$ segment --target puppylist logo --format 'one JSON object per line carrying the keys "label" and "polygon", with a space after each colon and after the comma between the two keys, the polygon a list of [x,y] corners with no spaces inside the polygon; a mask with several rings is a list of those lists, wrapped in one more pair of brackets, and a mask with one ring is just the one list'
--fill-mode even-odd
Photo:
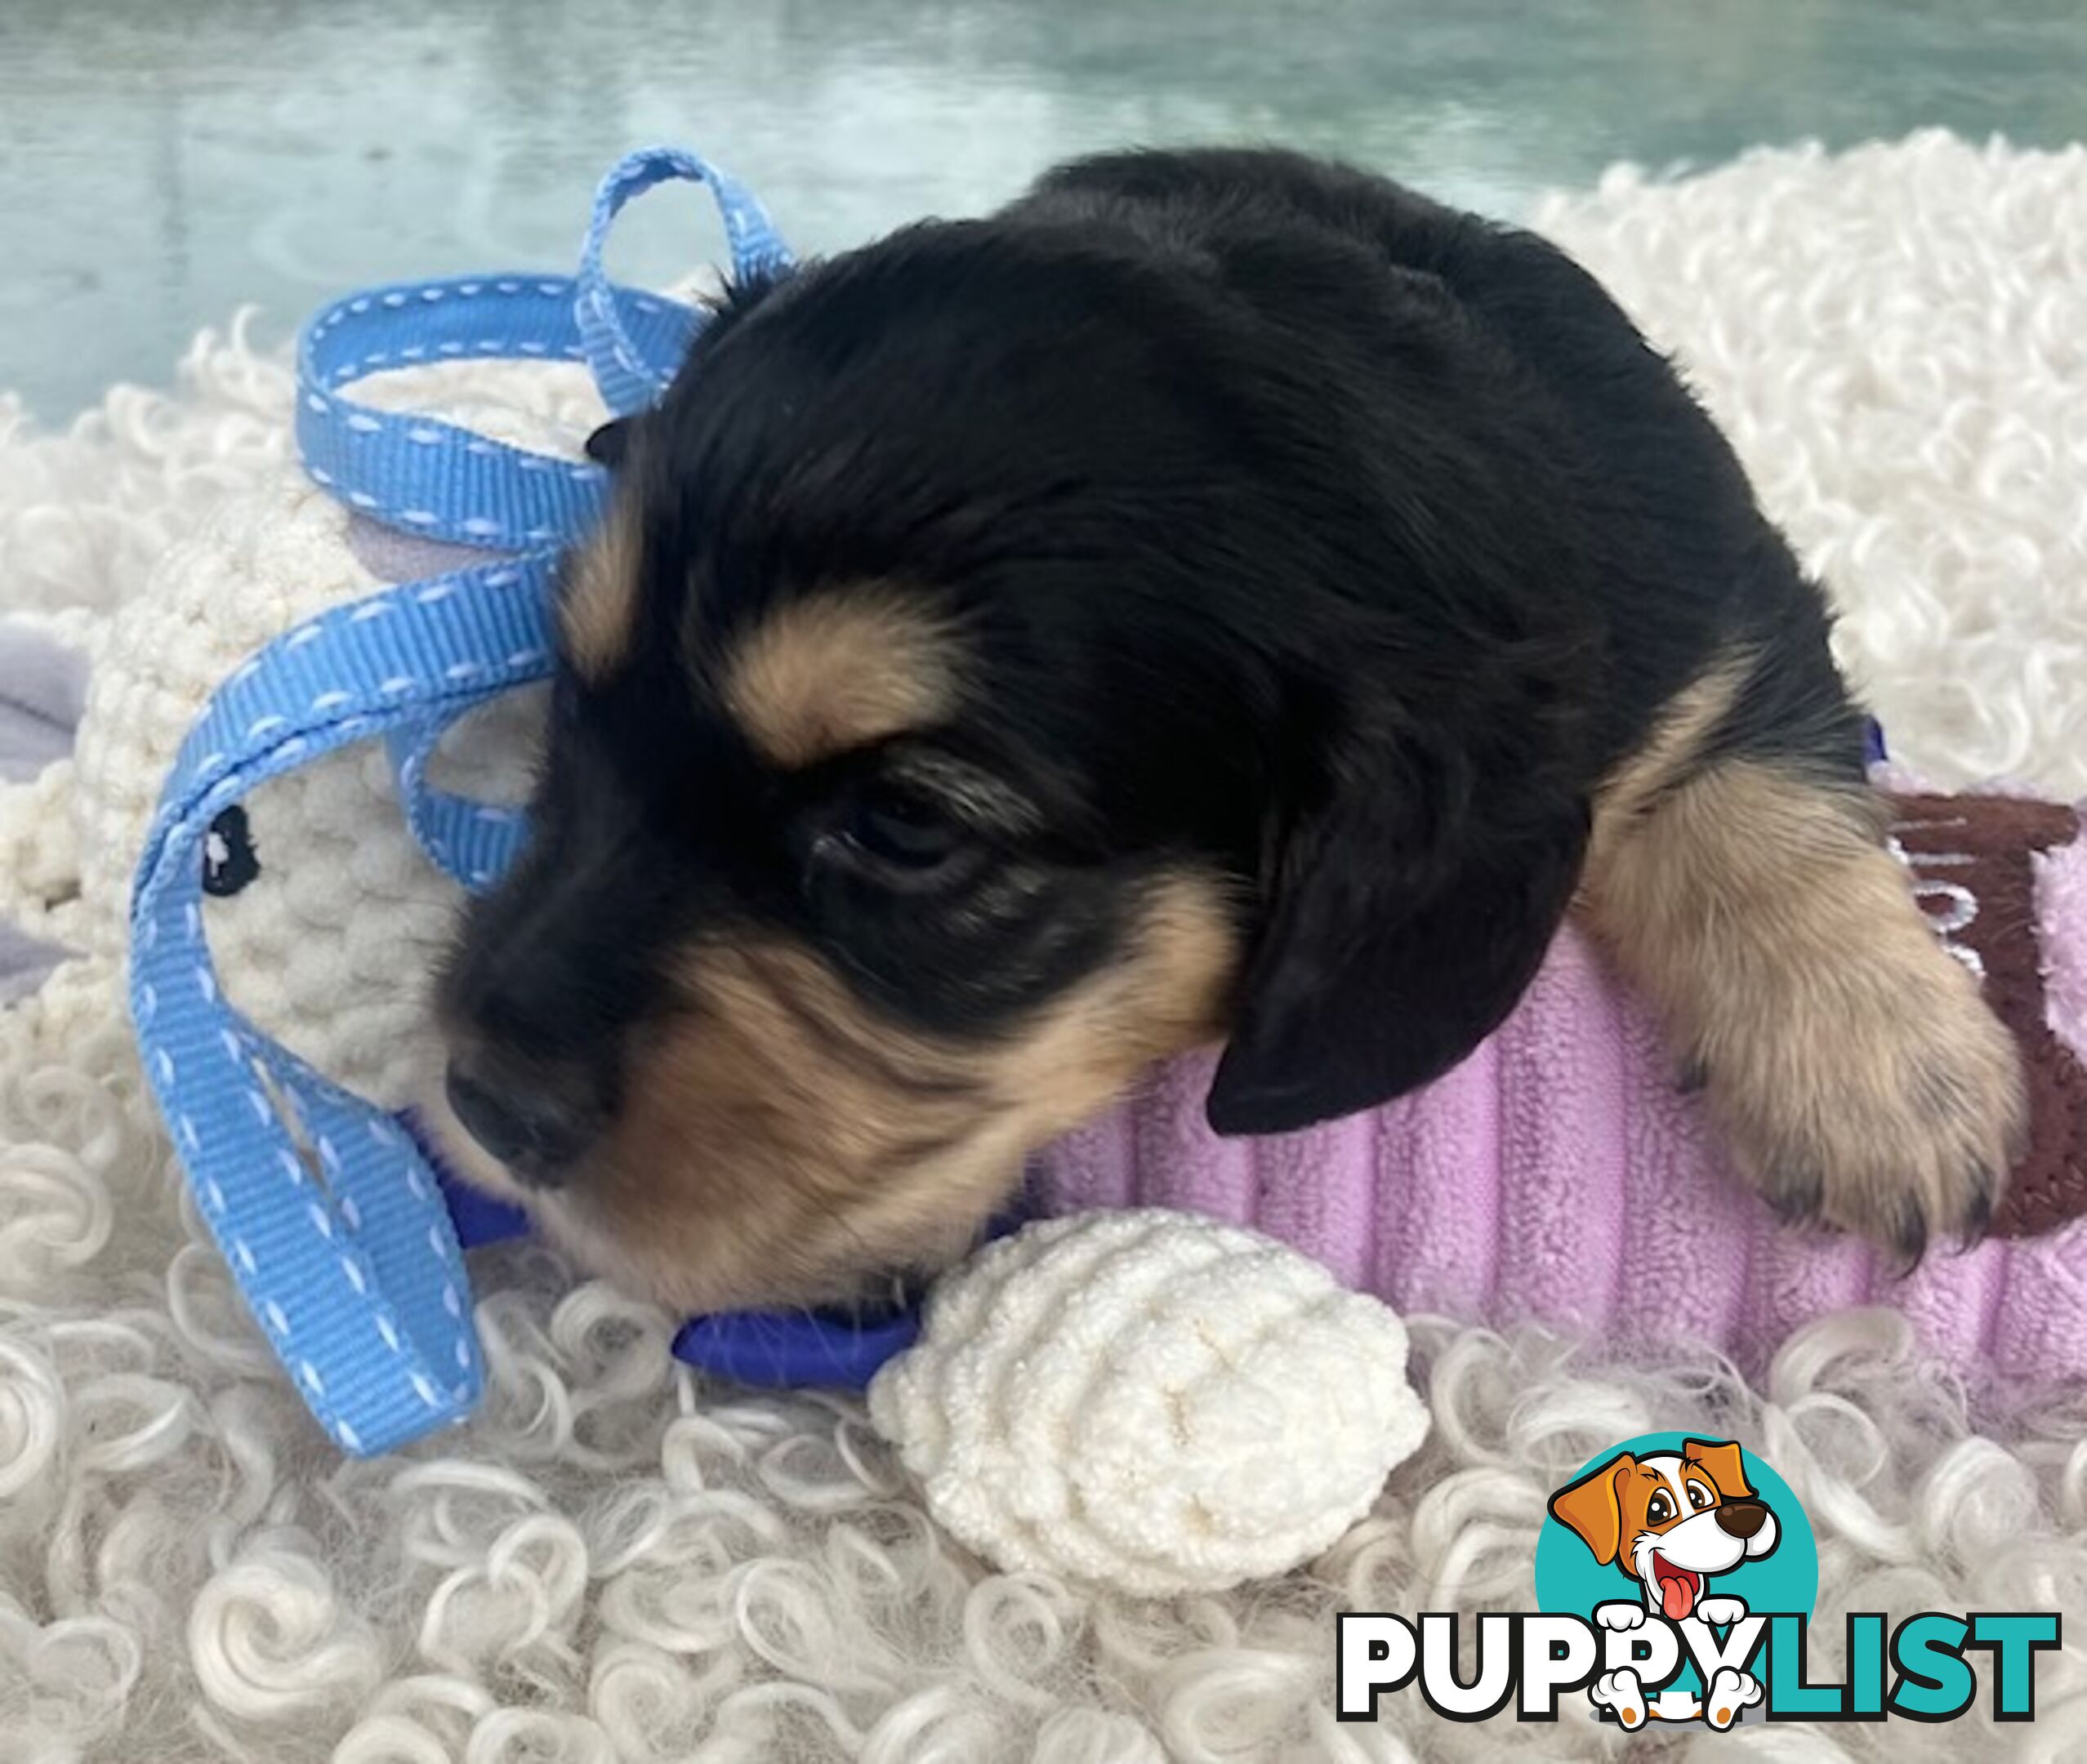
{"label": "puppylist logo", "polygon": [[1808,1520],[1784,1480],[1739,1443],[1664,1433],[1632,1439],[1591,1460],[1551,1497],[1534,1552],[1538,1612],[1479,1615],[1470,1677],[1460,1678],[1458,1615],[1343,1613],[1338,1619],[1337,1713],[1341,1720],[1373,1720],[1380,1695],[1410,1691],[1452,1720],[1556,1721],[1563,1695],[1584,1695],[1599,1717],[1630,1731],[1700,1723],[1721,1732],[1743,1721],[1954,1721],[1969,1711],[1978,1695],[1981,1655],[1996,1722],[2033,1720],[2037,1655],[2060,1646],[2058,1613],[1850,1613],[1839,1682],[1815,1677],[1808,1656],[1818,1555]]}

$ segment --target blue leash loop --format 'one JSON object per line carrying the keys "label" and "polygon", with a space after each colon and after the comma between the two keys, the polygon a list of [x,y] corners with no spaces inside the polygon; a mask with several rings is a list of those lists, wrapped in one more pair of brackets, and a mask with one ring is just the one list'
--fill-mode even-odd
{"label": "blue leash loop", "polygon": [[599,519],[607,486],[599,467],[506,445],[429,416],[381,412],[351,395],[356,382],[376,372],[448,359],[584,359],[612,412],[627,416],[656,400],[702,322],[689,307],[609,282],[601,254],[614,217],[632,198],[668,180],[702,183],[721,212],[735,277],[769,276],[787,267],[790,256],[757,201],[718,169],[687,152],[661,148],[627,157],[600,185],[576,276],[493,275],[370,288],[331,306],[302,335],[297,360],[297,437],[310,475],[354,510],[398,531],[487,552],[488,561],[332,608],[270,642],[223,683],[183,742],[148,834],[132,894],[130,1000],[145,1072],[205,1221],[258,1323],[314,1415],[350,1454],[380,1454],[469,1414],[484,1378],[462,1254],[437,1172],[404,1126],[270,1040],[224,1000],[205,933],[202,890],[205,840],[213,819],[269,778],[365,738],[386,739],[413,835],[435,863],[474,891],[497,880],[526,831],[520,812],[475,804],[430,786],[426,766],[447,727],[488,697],[549,673],[551,575],[558,553]]}

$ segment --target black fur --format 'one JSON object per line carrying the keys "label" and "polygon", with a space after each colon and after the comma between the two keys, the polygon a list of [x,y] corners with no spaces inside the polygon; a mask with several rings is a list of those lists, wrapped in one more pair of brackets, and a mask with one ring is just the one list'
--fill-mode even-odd
{"label": "black fur", "polygon": [[[533,850],[522,873],[479,909],[448,984],[452,1013],[589,1067],[591,1094],[613,1098],[618,1047],[664,997],[649,964],[661,943],[760,924],[809,938],[894,1021],[974,1038],[999,1034],[1118,952],[1141,887],[1183,866],[1229,878],[1249,960],[1209,1113],[1222,1131],[1283,1130],[1370,1105],[1442,1073],[1501,1020],[1531,978],[1576,886],[1598,782],[1645,738],[1661,705],[1735,648],[1752,655],[1750,684],[1712,751],[1773,752],[1830,778],[1860,778],[1861,727],[1827,655],[1826,614],[1713,425],[1595,282],[1550,246],[1354,172],[1273,152],[1128,154],[1069,166],[990,219],[922,225],[727,301],[660,410],[598,443],[641,514],[646,606],[636,661],[604,683],[563,677]],[[881,579],[931,595],[962,631],[971,660],[965,702],[947,728],[792,777],[759,764],[702,683],[734,633],[787,598]],[[994,781],[1003,813],[918,783],[921,760],[969,765]]]}

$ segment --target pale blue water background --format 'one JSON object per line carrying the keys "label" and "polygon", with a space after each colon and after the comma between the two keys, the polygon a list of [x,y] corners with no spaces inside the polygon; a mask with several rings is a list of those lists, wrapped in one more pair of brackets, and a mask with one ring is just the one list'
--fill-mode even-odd
{"label": "pale blue water background", "polygon": [[[569,267],[593,180],[626,147],[662,139],[696,145],[755,185],[800,250],[837,248],[921,213],[979,211],[1066,154],[1132,141],[1262,138],[1340,152],[1461,202],[1513,216],[1541,188],[1586,183],[1612,161],[1715,163],[1750,144],[1820,138],[1836,146],[1932,124],[2053,145],[2087,132],[2087,0],[1576,0],[1551,6],[1501,0],[0,0],[0,381],[58,421],[119,377],[160,382],[193,331],[255,301],[279,336],[335,290],[373,279],[499,267]],[[620,268],[639,277],[669,274],[715,245],[692,199],[661,198],[634,215]]]}

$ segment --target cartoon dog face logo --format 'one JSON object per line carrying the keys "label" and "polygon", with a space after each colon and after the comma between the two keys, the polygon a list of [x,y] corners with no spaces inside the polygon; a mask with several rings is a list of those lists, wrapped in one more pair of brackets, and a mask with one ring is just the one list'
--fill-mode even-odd
{"label": "cartoon dog face logo", "polygon": [[1601,1564],[1612,1564],[1643,1588],[1645,1609],[1678,1623],[1699,1610],[1710,1577],[1770,1554],[1781,1535],[1775,1515],[1746,1482],[1739,1445],[1688,1439],[1679,1453],[1655,1453],[1640,1458],[1624,1451],[1552,1496],[1551,1515],[1579,1536]]}

